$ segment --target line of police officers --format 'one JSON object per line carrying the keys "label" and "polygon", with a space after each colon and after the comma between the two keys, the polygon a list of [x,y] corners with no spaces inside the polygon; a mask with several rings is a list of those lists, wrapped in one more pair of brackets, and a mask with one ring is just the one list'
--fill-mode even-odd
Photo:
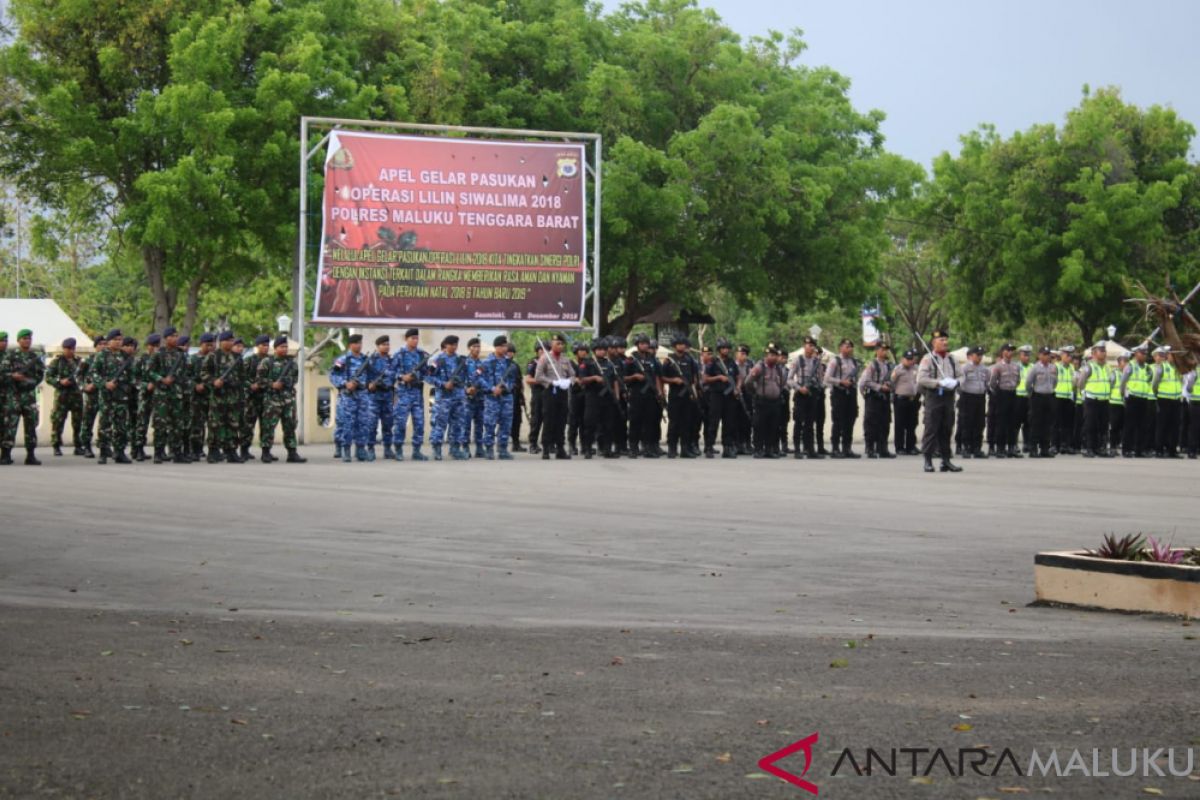
{"label": "line of police officers", "polygon": [[61,456],[66,422],[70,418],[75,455],[94,459],[93,434],[99,449],[98,464],[147,461],[146,448],[153,428],[153,462],[187,463],[197,461],[241,463],[247,459],[257,423],[263,463],[280,460],[271,454],[276,426],[281,424],[288,463],[303,463],[296,442],[295,387],[299,375],[295,357],[288,355],[286,337],[257,336],[253,353],[245,355],[245,343],[230,332],[201,334],[197,352],[189,353],[189,337],[169,328],[148,336],[140,353],[138,341],[116,329],[94,340],[95,353],[85,360],[76,354],[77,341],[69,338],[62,342],[62,351],[46,367],[40,354],[32,350],[32,330],[18,332],[16,349],[8,349],[7,334],[0,331],[0,465],[10,465],[18,423],[24,426],[25,464],[37,466],[37,387],[43,380],[56,390],[50,428],[54,456]]}

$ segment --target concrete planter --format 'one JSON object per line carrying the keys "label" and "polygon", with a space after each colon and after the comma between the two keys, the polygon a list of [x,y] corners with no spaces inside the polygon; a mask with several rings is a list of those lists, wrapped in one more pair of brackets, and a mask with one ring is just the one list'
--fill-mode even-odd
{"label": "concrete planter", "polygon": [[1146,562],[1122,561],[1093,557],[1078,551],[1038,553],[1035,557],[1035,581],[1037,602],[1131,612],[1151,612],[1190,617],[1200,617],[1200,567]]}

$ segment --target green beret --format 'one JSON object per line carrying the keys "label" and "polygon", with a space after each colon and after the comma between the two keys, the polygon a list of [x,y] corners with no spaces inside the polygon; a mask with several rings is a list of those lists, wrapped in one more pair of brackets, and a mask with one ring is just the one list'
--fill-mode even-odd
{"label": "green beret", "polygon": [[8,339],[8,335],[6,331],[0,331],[0,341],[7,341]]}
{"label": "green beret", "polygon": [[16,337],[18,340],[24,338],[28,337],[32,338],[32,331],[27,328],[19,330]]}

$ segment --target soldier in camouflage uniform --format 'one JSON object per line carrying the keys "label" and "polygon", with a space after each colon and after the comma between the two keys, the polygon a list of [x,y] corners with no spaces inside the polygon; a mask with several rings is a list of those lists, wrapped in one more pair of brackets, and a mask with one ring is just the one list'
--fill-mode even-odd
{"label": "soldier in camouflage uniform", "polygon": [[266,389],[257,378],[259,365],[270,356],[268,350],[271,340],[267,334],[260,334],[254,341],[255,350],[245,361],[245,373],[247,381],[244,411],[244,426],[241,430],[240,444],[242,457],[247,460],[251,459],[250,448],[253,442],[255,425],[259,426],[261,439]]}
{"label": "soldier in camouflage uniform", "polygon": [[477,336],[468,340],[467,365],[467,374],[465,415],[466,438],[464,451],[470,455],[470,443],[473,437],[475,445],[475,457],[485,456],[484,445],[484,397],[479,386],[480,371],[483,361],[480,357],[481,341]]}
{"label": "soldier in camouflage uniform", "polygon": [[223,331],[218,335],[219,348],[205,356],[202,365],[202,380],[209,395],[208,440],[209,450],[207,463],[217,463],[223,460],[233,463],[245,463],[240,455],[238,445],[239,440],[238,419],[240,396],[239,388],[243,383],[242,360],[234,350],[234,335],[229,331]]}
{"label": "soldier in camouflage uniform", "polygon": [[55,388],[56,392],[51,418],[51,442],[55,456],[61,456],[63,433],[67,416],[71,416],[74,447],[74,455],[83,455],[82,438],[83,410],[83,395],[81,387],[82,360],[75,355],[76,341],[73,337],[62,341],[62,353],[51,362],[46,372],[46,383]]}
{"label": "soldier in camouflage uniform", "polygon": [[188,440],[189,434],[189,419],[186,412],[189,386],[187,352],[178,345],[182,337],[178,337],[175,328],[169,327],[164,330],[164,346],[155,353],[148,366],[148,378],[155,384],[153,417],[154,435],[154,463],[160,464],[167,458],[166,450],[169,446],[173,463],[190,463]]}
{"label": "soldier in camouflage uniform", "polygon": [[[7,368],[8,352],[8,335],[6,331],[0,331],[0,439],[3,439],[5,434],[6,420],[4,411],[7,405],[11,381]],[[6,462],[11,463],[10,457]]]}
{"label": "soldier in camouflage uniform", "polygon": [[136,407],[131,409],[131,455],[135,461],[142,462],[146,460],[145,448],[147,444],[154,403],[156,386],[150,375],[149,365],[161,343],[161,336],[157,333],[151,333],[146,339],[144,352],[136,357],[132,368],[136,399]]}
{"label": "soldier in camouflage uniform", "polygon": [[259,361],[255,378],[264,389],[263,410],[260,426],[261,459],[265,464],[279,460],[271,454],[276,424],[282,423],[284,445],[287,451],[287,463],[303,463],[308,461],[297,453],[295,387],[298,376],[298,365],[295,358],[287,355],[288,342],[286,336],[278,336],[274,342],[274,353]]}
{"label": "soldier in camouflage uniform", "polygon": [[517,367],[507,356],[508,339],[502,335],[494,339],[494,353],[480,363],[478,383],[479,391],[484,403],[483,442],[486,458],[491,461],[496,457],[495,446],[498,445],[500,460],[510,460],[514,457],[507,451],[513,413],[514,391],[520,380]]}
{"label": "soldier in camouflage uniform", "polygon": [[128,441],[130,423],[128,398],[133,389],[132,365],[137,343],[132,337],[123,337],[120,330],[112,330],[106,337],[108,348],[95,356],[90,365],[89,380],[97,386],[99,397],[99,424],[98,441],[100,448],[100,456],[97,463],[104,466],[111,456],[115,463],[126,464],[132,463],[125,453],[125,447]]}
{"label": "soldier in camouflage uniform", "polygon": [[11,451],[13,447],[18,423],[23,423],[26,465],[40,465],[40,461],[35,457],[38,418],[37,389],[44,377],[45,367],[40,355],[32,350],[32,331],[23,328],[17,335],[18,350],[7,350],[3,368],[9,382],[4,412],[3,437],[0,443],[0,464],[12,464]]}
{"label": "soldier in camouflage uniform", "polygon": [[80,380],[83,396],[83,418],[81,443],[84,457],[89,458],[95,458],[95,453],[91,445],[95,434],[99,408],[99,390],[90,378],[91,369],[98,355],[106,348],[107,342],[105,337],[102,335],[94,338],[93,345],[93,355],[84,361],[80,370]]}
{"label": "soldier in camouflage uniform", "polygon": [[232,389],[236,396],[233,407],[233,415],[235,428],[234,447],[244,461],[249,460],[249,450],[243,456],[241,447],[246,428],[246,419],[249,383],[256,375],[246,370],[245,355],[246,344],[241,337],[235,337],[232,347],[232,351],[239,361],[239,373],[245,379]]}
{"label": "soldier in camouflage uniform", "polygon": [[204,361],[213,351],[215,335],[207,331],[199,337],[199,351],[189,357],[189,374],[193,389],[190,395],[190,404],[191,408],[189,432],[192,457],[195,462],[204,458],[205,434],[208,420],[211,392],[203,380],[202,370]]}

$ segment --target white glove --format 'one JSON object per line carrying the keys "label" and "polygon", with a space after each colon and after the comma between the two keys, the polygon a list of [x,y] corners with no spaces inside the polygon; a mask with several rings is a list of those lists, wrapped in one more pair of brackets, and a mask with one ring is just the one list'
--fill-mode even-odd
{"label": "white glove", "polygon": [[566,390],[570,388],[571,382],[569,379],[558,379],[554,381],[554,386],[562,390]]}
{"label": "white glove", "polygon": [[946,377],[940,380],[939,384],[942,388],[949,389],[953,389],[957,386],[958,382],[955,378]]}

